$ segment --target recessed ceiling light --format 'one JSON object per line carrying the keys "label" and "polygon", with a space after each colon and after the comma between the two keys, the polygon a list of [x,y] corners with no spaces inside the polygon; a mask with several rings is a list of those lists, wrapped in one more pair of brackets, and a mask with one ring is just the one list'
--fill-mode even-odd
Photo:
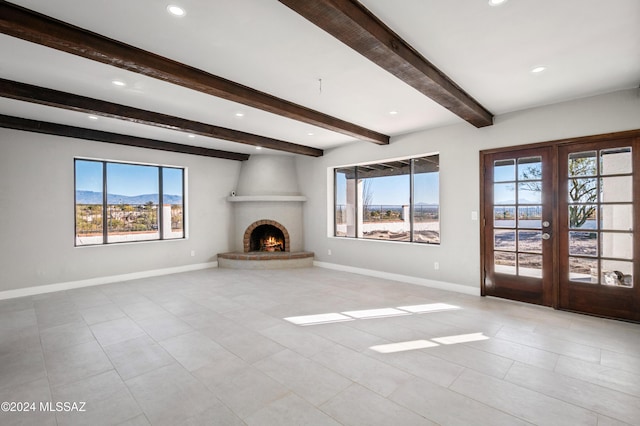
{"label": "recessed ceiling light", "polygon": [[242,112],[238,112],[234,114],[236,115],[234,116],[239,117],[244,117],[245,114]]}
{"label": "recessed ceiling light", "polygon": [[190,135],[189,133],[188,138],[192,138],[192,139],[196,137],[195,135],[191,134]]}
{"label": "recessed ceiling light", "polygon": [[546,70],[546,67],[544,66],[537,66],[531,69],[531,73],[536,73],[534,74],[540,73]]}
{"label": "recessed ceiling light", "polygon": [[256,150],[260,150],[263,148],[260,146],[256,146]]}
{"label": "recessed ceiling light", "polygon": [[389,114],[392,115],[397,115],[398,113],[398,111],[392,110],[394,111],[390,111]]}
{"label": "recessed ceiling light", "polygon": [[98,117],[94,115],[89,115],[88,118],[92,120],[98,120]]}
{"label": "recessed ceiling light", "polygon": [[308,132],[307,134],[308,136],[312,136],[315,134],[312,132]]}
{"label": "recessed ceiling light", "polygon": [[488,2],[490,6],[498,6],[503,4],[506,3],[507,0],[489,0],[489,2]]}
{"label": "recessed ceiling light", "polygon": [[113,79],[112,84],[116,86],[122,87],[126,86],[126,83],[120,80],[114,80]]}
{"label": "recessed ceiling light", "polygon": [[186,11],[182,8],[176,5],[168,5],[167,7],[167,11],[173,15],[176,16],[181,17],[185,15],[186,13]]}

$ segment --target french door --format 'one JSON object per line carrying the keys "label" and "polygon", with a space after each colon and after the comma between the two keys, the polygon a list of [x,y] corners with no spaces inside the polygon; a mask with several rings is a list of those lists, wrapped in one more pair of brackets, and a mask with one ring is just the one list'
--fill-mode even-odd
{"label": "french door", "polygon": [[559,308],[611,317],[640,321],[640,294],[638,262],[636,258],[640,252],[638,229],[640,222],[637,193],[640,189],[640,153],[639,138],[628,138],[603,142],[566,145],[559,147],[558,156],[563,160],[559,162],[560,189],[558,208],[561,237],[559,244],[560,253],[559,266]]}
{"label": "french door", "polygon": [[552,200],[553,189],[552,148],[546,147],[531,149],[508,151],[485,156],[484,170],[485,174],[484,197],[485,201],[483,214],[484,230],[485,275],[484,284],[484,294],[532,303],[546,305],[552,305],[553,274],[555,225]]}
{"label": "french door", "polygon": [[621,134],[618,138],[612,135],[537,145],[525,149],[517,148],[485,152],[481,154],[482,188],[482,294],[500,297],[614,318],[640,321],[640,263],[637,259],[640,248],[638,229],[640,222],[640,198],[637,194],[640,189],[640,136]]}

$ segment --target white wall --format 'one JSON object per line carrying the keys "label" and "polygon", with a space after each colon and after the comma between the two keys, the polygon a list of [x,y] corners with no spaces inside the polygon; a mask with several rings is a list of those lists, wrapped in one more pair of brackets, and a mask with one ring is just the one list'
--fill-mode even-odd
{"label": "white wall", "polygon": [[[471,220],[472,211],[479,211],[479,150],[640,128],[640,94],[638,90],[628,90],[497,116],[493,126],[477,129],[466,123],[394,137],[388,147],[362,142],[358,142],[326,152],[324,156],[317,159],[298,157],[297,166],[301,192],[308,197],[305,207],[305,249],[314,252],[317,261],[342,265],[479,288],[480,274],[479,222]],[[423,154],[440,152],[441,246],[433,246],[328,237],[327,204],[332,205],[332,187],[328,188],[330,169],[337,166]],[[434,270],[434,262],[439,262],[440,270]]]}
{"label": "white wall", "polygon": [[[233,223],[232,210],[225,198],[236,186],[241,162],[143,149],[4,129],[0,130],[0,291],[52,284],[57,284],[146,271],[215,262],[217,253],[228,252],[231,246]],[[189,238],[185,240],[137,243],[106,246],[74,247],[74,157],[82,157],[181,166],[188,168],[188,218]]]}
{"label": "white wall", "polygon": [[241,170],[236,192],[240,196],[251,195],[299,195],[299,187],[296,174],[295,157],[287,155],[254,155],[247,161],[242,163]]}
{"label": "white wall", "polygon": [[[242,163],[237,188],[237,196],[291,196],[300,195],[296,170],[295,157],[290,155],[254,155],[247,161]],[[237,252],[243,252],[244,248],[243,241],[244,234],[248,227],[257,221],[266,219],[276,221],[286,228],[290,236],[289,251],[302,251],[304,246],[303,239],[303,211],[301,202],[292,202],[255,201],[251,202],[232,202],[235,221],[235,228],[233,249]]]}

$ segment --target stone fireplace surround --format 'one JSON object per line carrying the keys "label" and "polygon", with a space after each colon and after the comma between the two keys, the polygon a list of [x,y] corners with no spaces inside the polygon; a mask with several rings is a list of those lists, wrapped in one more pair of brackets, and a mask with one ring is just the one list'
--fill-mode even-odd
{"label": "stone fireplace surround", "polygon": [[[313,265],[313,253],[304,251],[303,228],[303,204],[307,199],[298,192],[297,176],[293,156],[260,155],[252,157],[242,164],[236,194],[226,198],[232,206],[235,225],[231,232],[233,252],[218,254],[218,267],[249,269],[270,269],[308,267]],[[281,230],[285,238],[285,251],[278,252],[258,251],[250,251],[250,234],[257,226],[269,224]]]}
{"label": "stone fireplace surround", "polygon": [[254,231],[258,228],[264,225],[272,226],[278,229],[282,232],[284,240],[284,252],[290,252],[290,239],[289,234],[285,227],[275,221],[271,220],[261,220],[256,222],[255,222],[248,227],[244,234],[243,241],[243,252],[247,253],[251,252],[251,238]]}

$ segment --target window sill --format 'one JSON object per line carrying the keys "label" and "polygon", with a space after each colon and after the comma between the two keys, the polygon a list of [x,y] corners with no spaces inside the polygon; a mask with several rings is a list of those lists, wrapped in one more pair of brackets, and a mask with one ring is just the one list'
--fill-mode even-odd
{"label": "window sill", "polygon": [[442,243],[426,243],[403,241],[399,241],[379,239],[358,238],[352,237],[341,237],[331,235],[327,237],[332,240],[342,240],[357,241],[379,243],[388,243],[406,245],[416,246],[435,247],[440,247]]}

